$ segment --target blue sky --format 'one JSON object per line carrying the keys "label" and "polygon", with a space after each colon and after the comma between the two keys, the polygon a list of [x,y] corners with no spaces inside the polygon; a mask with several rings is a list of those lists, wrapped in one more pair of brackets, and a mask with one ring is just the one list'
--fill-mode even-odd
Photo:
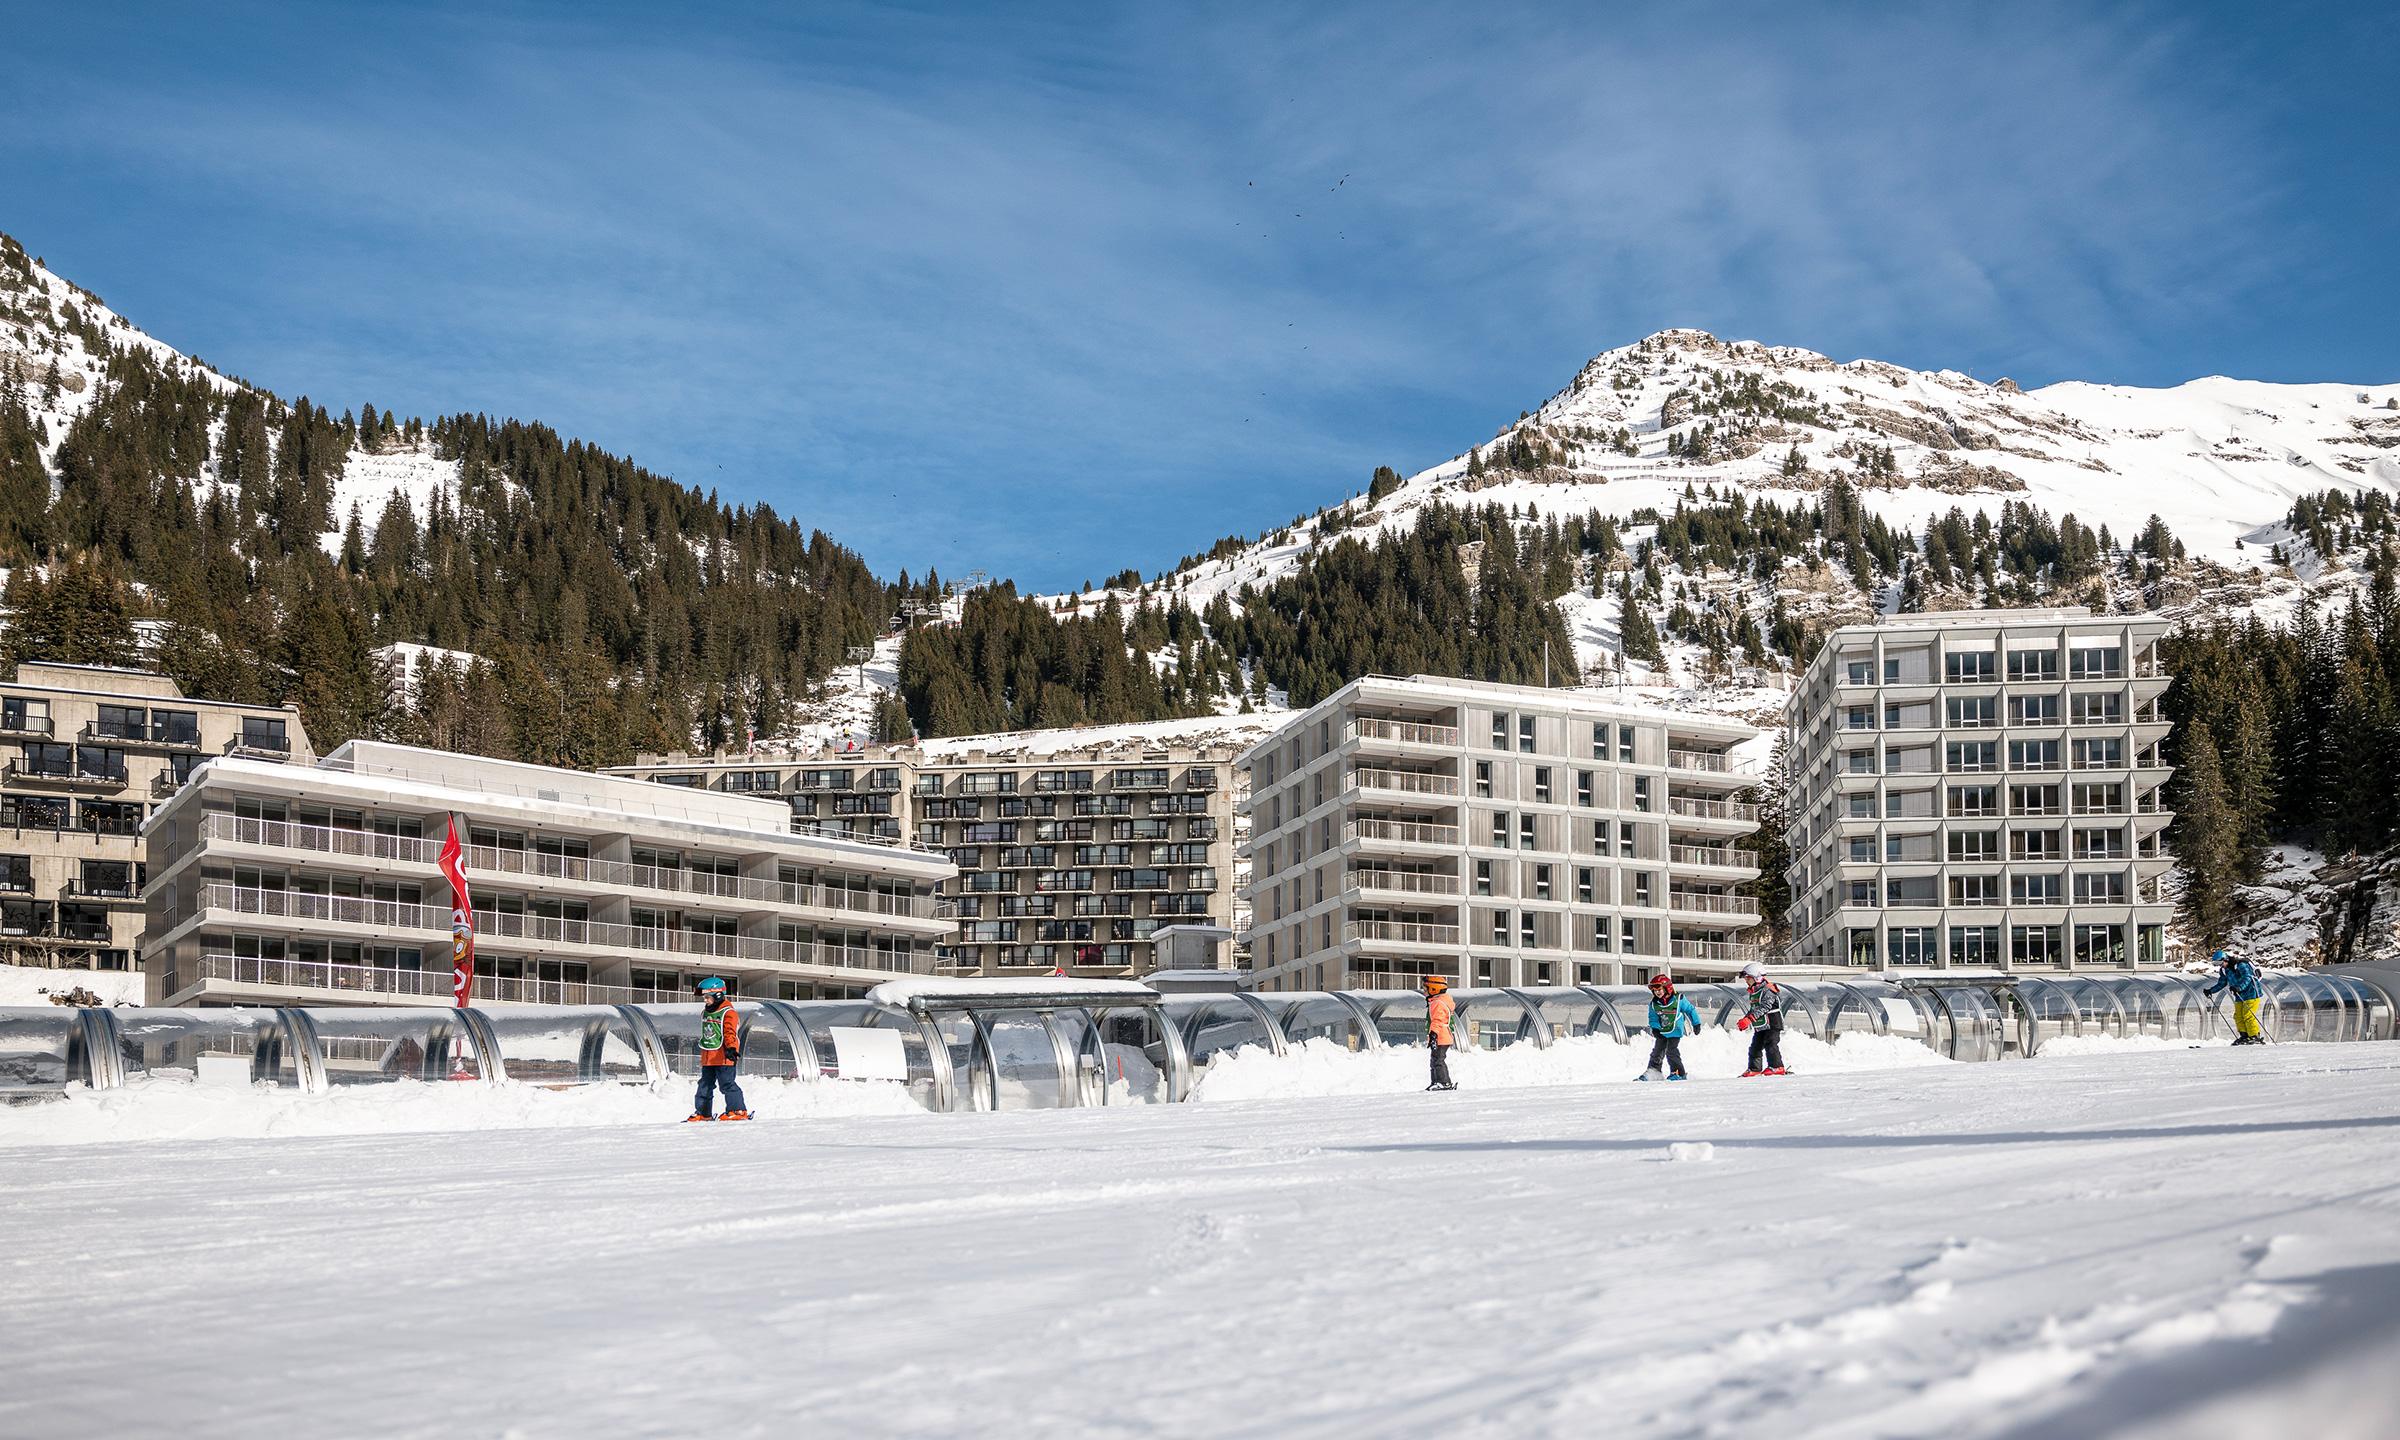
{"label": "blue sky", "polygon": [[2296,6],[717,6],[706,19],[660,5],[20,6],[0,20],[0,226],[163,340],[280,393],[425,415],[470,409],[539,419],[731,499],[761,499],[859,549],[881,572],[982,569],[1046,588],[1169,563],[1227,533],[1255,533],[1360,488],[1377,463],[1409,471],[1459,452],[1560,387],[1588,355],[1670,325],[1983,375],[2164,384],[2206,374],[2379,383],[2400,379],[2400,154],[2388,57],[2400,51],[2400,6]]}

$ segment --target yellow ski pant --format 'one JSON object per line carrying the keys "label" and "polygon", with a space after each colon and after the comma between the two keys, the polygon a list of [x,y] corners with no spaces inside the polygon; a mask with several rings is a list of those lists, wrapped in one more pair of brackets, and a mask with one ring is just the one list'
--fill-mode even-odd
{"label": "yellow ski pant", "polygon": [[2248,1038],[2257,1038],[2261,1035],[2260,1014],[2262,999],[2236,1000],[2234,1007],[2235,1021],[2239,1035]]}

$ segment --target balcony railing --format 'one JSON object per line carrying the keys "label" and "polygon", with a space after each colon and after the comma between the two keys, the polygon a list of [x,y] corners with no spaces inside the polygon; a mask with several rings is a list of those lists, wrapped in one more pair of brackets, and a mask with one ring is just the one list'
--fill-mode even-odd
{"label": "balcony railing", "polygon": [[1671,958],[1722,962],[1745,963],[1761,959],[1763,947],[1752,943],[1671,939],[1668,943],[1668,953]]}
{"label": "balcony railing", "polygon": [[[302,988],[364,994],[451,999],[453,980],[448,969],[418,970],[316,961],[206,954],[198,957],[192,978],[283,988]],[[688,1001],[690,996],[650,989],[565,981],[479,975],[471,978],[470,997],[504,1003],[580,1005],[584,1004],[673,1003]]]}
{"label": "balcony railing", "polygon": [[1456,748],[1460,742],[1460,733],[1457,727],[1360,717],[1353,720],[1349,727],[1350,738]]}
{"label": "balcony railing", "polygon": [[1746,773],[1751,767],[1737,763],[1730,754],[1671,749],[1667,753],[1667,764],[1670,769],[1727,774]]}
{"label": "balcony railing", "polygon": [[1727,847],[1723,848],[1680,845],[1669,845],[1667,855],[1670,864],[1739,869],[1757,872],[1758,858],[1752,853]]}
{"label": "balcony railing", "polygon": [[1458,926],[1415,922],[1352,921],[1344,923],[1343,934],[1346,941],[1376,942],[1454,946],[1459,943],[1460,931]]}
{"label": "balcony railing", "polygon": [[0,735],[15,736],[48,737],[54,734],[54,720],[46,715],[27,715],[9,719],[0,719]]}
{"label": "balcony railing", "polygon": [[1746,896],[1696,893],[1670,890],[1668,897],[1668,909],[1676,911],[1736,915],[1756,918],[1760,913],[1757,899]]}
{"label": "balcony railing", "polygon": [[1670,797],[1667,802],[1667,813],[1680,817],[1756,821],[1758,817],[1757,805],[1740,802],[1695,799],[1686,797]]}
{"label": "balcony railing", "polygon": [[[870,890],[723,876],[712,873],[471,845],[464,856],[469,870],[564,880],[617,888],[922,919],[938,919],[936,899],[929,895],[898,896]],[[265,848],[292,849],[431,867],[437,863],[441,845],[434,841],[344,828],[303,825],[211,814],[200,823],[202,838]]]}
{"label": "balcony railing", "polygon": [[[1343,988],[1351,990],[1421,990],[1427,975],[1405,972],[1346,970]],[[1457,984],[1457,977],[1446,969],[1437,967],[1432,973],[1439,974],[1453,984]]]}
{"label": "balcony railing", "polygon": [[[836,966],[914,973],[920,968],[914,955],[892,955],[862,947],[520,914],[477,912],[474,926],[479,937],[627,952],[648,952],[799,966]],[[384,932],[408,930],[447,936],[450,910],[440,906],[214,884],[200,886],[198,902],[201,907],[255,915],[322,921]]]}
{"label": "balcony railing", "polygon": [[3,772],[7,781],[105,792],[123,788],[128,782],[128,772],[122,768],[94,771],[81,768],[55,770],[30,767],[21,758],[8,761]]}
{"label": "balcony railing", "polygon": [[292,748],[289,738],[260,734],[241,734],[228,741],[222,753],[230,757],[254,757],[281,760],[288,759]]}
{"label": "balcony railing", "polygon": [[1415,894],[1458,895],[1461,890],[1460,878],[1453,874],[1399,872],[1368,869],[1351,871],[1351,883],[1361,890]]}
{"label": "balcony railing", "polygon": [[1449,796],[1461,794],[1459,779],[1454,776],[1414,772],[1371,769],[1359,769],[1351,772],[1351,784],[1359,788],[1407,793]]}
{"label": "balcony railing", "polygon": [[1457,846],[1460,842],[1460,830],[1457,826],[1411,822],[1362,819],[1347,823],[1344,828],[1344,839],[1444,846]]}

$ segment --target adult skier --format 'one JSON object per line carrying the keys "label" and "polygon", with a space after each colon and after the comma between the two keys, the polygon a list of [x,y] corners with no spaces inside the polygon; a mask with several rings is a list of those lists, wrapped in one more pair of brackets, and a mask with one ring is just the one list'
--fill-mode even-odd
{"label": "adult skier", "polygon": [[1680,1040],[1684,1035],[1696,1033],[1701,1024],[1699,1014],[1690,1000],[1678,995],[1670,975],[1662,973],[1653,976],[1649,983],[1651,998],[1648,1011],[1648,1028],[1655,1039],[1645,1072],[1637,1079],[1650,1080],[1660,1077],[1662,1061],[1672,1070],[1664,1078],[1679,1081],[1688,1078],[1680,1052]]}
{"label": "adult skier", "polygon": [[1457,1086],[1450,1076],[1447,1057],[1454,1042],[1455,1001],[1448,993],[1449,982],[1446,977],[1435,975],[1426,977],[1423,986],[1427,999],[1429,1044],[1431,1056],[1429,1090],[1455,1090]]}
{"label": "adult skier", "polygon": [[2220,967],[2219,978],[2202,993],[2212,996],[2221,991],[2230,991],[2233,998],[2237,1037],[2233,1043],[2237,1045],[2265,1044],[2259,1017],[2263,999],[2263,985],[2254,964],[2229,949],[2218,949],[2213,957]]}
{"label": "adult skier", "polygon": [[1736,1028],[1751,1032],[1748,1066],[1742,1078],[1787,1075],[1779,1047],[1784,1025],[1780,988],[1767,978],[1764,967],[1759,962],[1749,962],[1740,972],[1746,991],[1746,1009]]}
{"label": "adult skier", "polygon": [[[696,986],[704,1005],[700,1026],[701,1068],[693,1113],[686,1123],[716,1120],[747,1121],[751,1116],[736,1077],[741,1054],[740,1015],[731,1004],[727,984],[722,978],[708,977]],[[721,1092],[727,1107],[720,1118],[713,1113],[713,1092]]]}

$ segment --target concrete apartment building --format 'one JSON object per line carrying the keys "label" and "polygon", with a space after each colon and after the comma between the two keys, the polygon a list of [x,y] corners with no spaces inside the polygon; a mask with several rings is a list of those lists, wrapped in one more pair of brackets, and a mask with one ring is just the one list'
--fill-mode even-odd
{"label": "concrete apartment building", "polygon": [[2163,744],[2170,730],[2159,701],[2169,682],[2157,649],[2166,624],[2142,617],[2096,615],[2082,608],[1909,614],[1833,632],[1803,675],[1786,723],[1793,819],[1789,835],[1795,961],[1895,969],[2046,970],[2162,963],[2171,904],[2167,900]]}
{"label": "concrete apartment building", "polygon": [[698,977],[720,974],[741,994],[786,998],[854,995],[897,975],[927,973],[952,926],[935,893],[954,871],[940,856],[907,848],[792,833],[783,803],[733,794],[670,790],[632,780],[357,740],[310,767],[223,757],[204,767],[148,821],[144,956],[149,1004],[449,1004],[451,892],[437,865],[449,815],[461,815],[478,945],[473,995],[483,1001],[575,1004],[687,1000]]}
{"label": "concrete apartment building", "polygon": [[[941,961],[945,974],[1021,975],[1059,969],[1084,977],[1140,976],[1155,968],[1153,932],[1174,925],[1217,925],[1239,933],[1243,919],[1233,891],[1234,742],[1133,737],[1073,744],[1073,732],[1030,732],[963,741],[831,750],[796,759],[649,757],[613,773],[669,785],[780,799],[798,831],[852,836],[939,853],[957,870],[941,889],[958,919]],[[1269,722],[1227,718],[1225,729],[1255,734]]]}
{"label": "concrete apartment building", "polygon": [[1744,935],[1761,922],[1755,900],[1736,891],[1758,873],[1755,857],[1735,844],[1756,829],[1756,807],[1737,798],[1758,780],[1732,751],[1758,733],[1745,724],[1613,703],[1602,694],[1423,677],[1367,677],[1345,686],[1239,757],[1249,783],[1251,962],[1260,989],[1413,988],[1429,973],[1475,985],[1629,984],[1659,971],[1721,977],[1760,955]]}
{"label": "concrete apartment building", "polygon": [[206,760],[230,754],[262,763],[310,760],[310,744],[296,710],[186,699],[173,679],[133,669],[27,662],[0,691],[0,869],[0,960],[20,965],[127,970],[137,962],[142,924],[140,893],[144,872],[140,829],[147,816]]}

